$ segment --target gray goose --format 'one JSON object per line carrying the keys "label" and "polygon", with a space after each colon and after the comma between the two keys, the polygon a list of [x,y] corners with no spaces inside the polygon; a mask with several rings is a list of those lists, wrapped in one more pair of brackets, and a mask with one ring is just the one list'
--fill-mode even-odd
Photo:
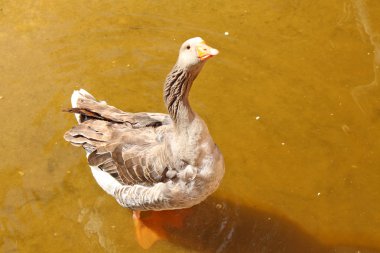
{"label": "gray goose", "polygon": [[102,189],[115,198],[120,205],[136,211],[151,210],[163,210],[187,208],[199,203],[216,190],[224,174],[224,163],[223,156],[210,135],[206,124],[191,108],[188,99],[189,92],[193,82],[208,59],[213,56],[218,54],[218,50],[209,47],[201,38],[197,37],[185,41],[180,48],[178,60],[166,79],[164,87],[164,102],[170,114],[154,113],[136,113],[124,112],[102,101],[98,101],[90,94],[82,89],[73,92],[71,99],[72,107],[66,111],[74,113],[79,124],[75,126],[64,134],[64,138],[75,146],[82,146],[87,154],[87,159],[94,177]]}

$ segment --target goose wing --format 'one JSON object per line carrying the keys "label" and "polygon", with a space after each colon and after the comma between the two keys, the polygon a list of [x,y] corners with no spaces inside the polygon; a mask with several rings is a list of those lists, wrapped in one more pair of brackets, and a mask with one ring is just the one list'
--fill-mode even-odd
{"label": "goose wing", "polygon": [[86,150],[88,154],[88,162],[90,166],[94,166],[109,174],[122,184],[132,185],[136,184],[147,185],[151,185],[158,182],[164,182],[175,176],[174,164],[171,164],[169,150],[166,148],[168,136],[172,133],[172,126],[170,117],[166,114],[154,113],[132,113],[124,112],[103,102],[96,101],[93,96],[81,89],[77,94],[76,102],[72,102],[75,107],[66,111],[75,113],[79,123],[71,129],[65,133],[64,138],[75,146],[83,146]]}

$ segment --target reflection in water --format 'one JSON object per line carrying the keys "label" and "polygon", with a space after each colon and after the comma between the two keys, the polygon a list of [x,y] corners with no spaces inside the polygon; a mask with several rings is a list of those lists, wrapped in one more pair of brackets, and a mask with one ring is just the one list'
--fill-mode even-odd
{"label": "reflection in water", "polygon": [[[94,206],[91,210],[90,208],[83,207],[83,205],[80,201],[79,204],[81,206],[81,210],[77,220],[79,224],[80,223],[84,223],[84,229],[85,233],[88,238],[95,236],[98,238],[99,245],[103,248],[105,252],[116,252],[116,250],[113,241],[105,236],[104,232],[103,225],[102,217],[98,214],[98,209],[101,203],[104,198],[99,197]],[[84,222],[87,215],[88,221]]]}
{"label": "reflection in water", "polygon": [[[287,252],[291,253],[302,252],[377,252],[369,249],[362,249],[355,247],[331,247],[323,244],[309,234],[296,224],[284,217],[275,214],[238,204],[233,203],[229,201],[214,197],[211,197],[202,203],[189,209],[154,212],[154,211],[143,212],[141,219],[143,225],[137,228],[137,236],[141,246],[148,249],[152,242],[147,242],[146,240],[159,238],[164,239],[187,248],[201,252]],[[153,236],[147,232],[147,228],[151,229],[154,234]],[[146,232],[138,231],[140,229]]]}
{"label": "reflection in water", "polygon": [[380,109],[380,86],[379,82],[380,74],[380,32],[375,29],[379,27],[374,26],[374,18],[370,15],[368,6],[367,1],[363,0],[354,0],[355,5],[359,24],[363,27],[363,29],[368,36],[369,40],[373,47],[373,54],[374,80],[370,83],[366,85],[356,86],[352,91],[352,95],[355,101],[363,112],[369,115],[372,119],[378,116]]}

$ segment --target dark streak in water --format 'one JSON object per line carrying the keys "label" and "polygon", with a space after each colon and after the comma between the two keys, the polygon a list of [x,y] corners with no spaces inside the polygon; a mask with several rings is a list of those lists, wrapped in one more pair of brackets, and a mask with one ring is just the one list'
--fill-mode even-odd
{"label": "dark streak in water", "polygon": [[[332,246],[324,244],[319,241],[295,223],[280,215],[234,203],[220,198],[212,197],[204,202],[189,209],[157,212],[147,212],[143,213],[142,218],[143,223],[154,231],[158,231],[164,228],[166,239],[171,242],[199,252],[217,252],[221,253],[246,252],[279,252],[298,253],[345,252],[379,252],[378,250],[349,246]],[[173,218],[175,216],[184,218],[182,226],[174,225]]]}

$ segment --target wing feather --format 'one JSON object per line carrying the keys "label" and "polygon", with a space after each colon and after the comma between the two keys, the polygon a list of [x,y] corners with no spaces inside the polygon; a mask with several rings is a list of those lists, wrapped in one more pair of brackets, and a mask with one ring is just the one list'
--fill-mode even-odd
{"label": "wing feather", "polygon": [[172,131],[172,122],[170,118],[167,114],[155,113],[132,113],[124,112],[103,102],[98,102],[90,95],[84,92],[79,92],[76,102],[72,105],[77,107],[67,110],[77,115],[80,123],[65,133],[64,138],[76,146],[83,146],[89,154],[88,157],[88,162],[90,166],[96,166],[113,177],[121,183],[127,185],[152,185],[158,182],[163,182],[168,179],[166,175],[169,167],[171,172],[175,166],[170,164],[166,164],[162,161],[169,161],[172,159],[156,159],[159,157],[167,157],[168,150],[165,144],[164,136]]}

